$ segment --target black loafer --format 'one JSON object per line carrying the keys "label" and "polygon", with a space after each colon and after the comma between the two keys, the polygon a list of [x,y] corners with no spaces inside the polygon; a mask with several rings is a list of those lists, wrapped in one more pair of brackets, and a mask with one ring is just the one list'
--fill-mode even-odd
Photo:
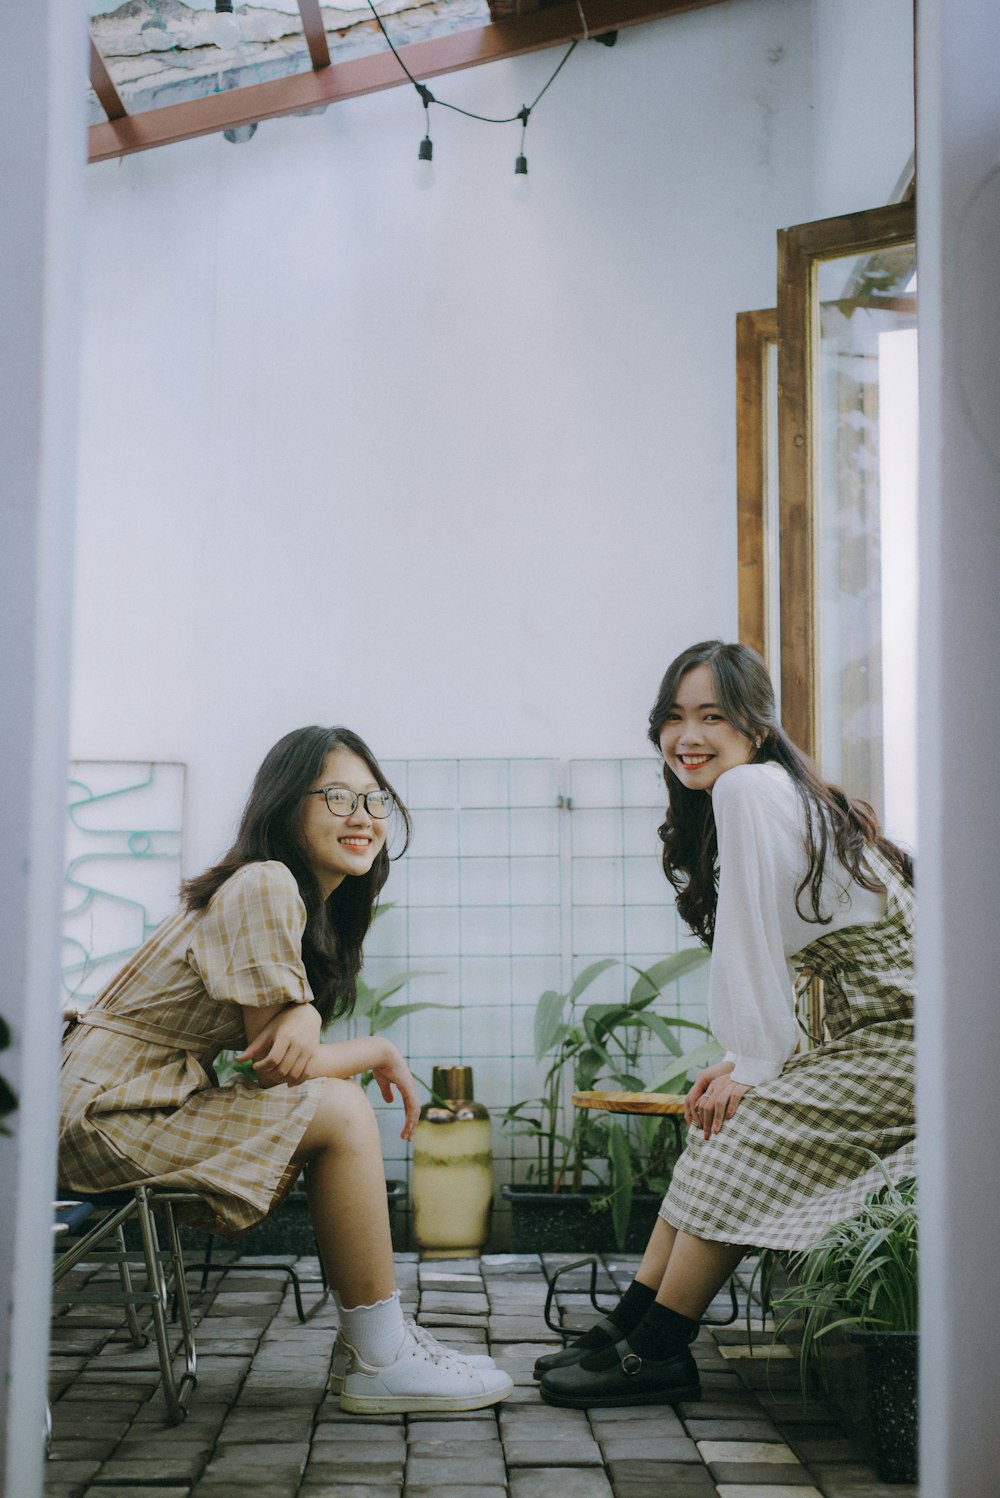
{"label": "black loafer", "polygon": [[560,1350],[539,1357],[534,1364],[533,1375],[535,1379],[540,1379],[552,1369],[574,1365],[591,1353],[609,1348],[615,1345],[621,1338],[621,1328],[608,1317],[594,1324],[581,1339]]}
{"label": "black loafer", "polygon": [[701,1392],[698,1369],[688,1348],[662,1360],[644,1358],[633,1352],[627,1340],[623,1339],[610,1351],[587,1355],[575,1364],[553,1369],[542,1378],[541,1393],[544,1400],[553,1405],[583,1409],[598,1406],[604,1407],[661,1404],[700,1400]]}

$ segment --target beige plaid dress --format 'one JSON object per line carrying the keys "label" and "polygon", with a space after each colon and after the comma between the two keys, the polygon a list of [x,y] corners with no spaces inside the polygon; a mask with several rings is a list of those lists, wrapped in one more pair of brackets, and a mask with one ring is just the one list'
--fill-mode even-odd
{"label": "beige plaid dress", "polygon": [[787,1061],[778,1077],[749,1091],[720,1133],[707,1139],[693,1126],[659,1214],[670,1224],[699,1237],[741,1245],[796,1250],[810,1247],[827,1226],[857,1212],[866,1194],[884,1182],[865,1150],[878,1154],[893,1181],[915,1174],[913,891],[886,861],[869,850],[867,858],[886,887],[886,912],[880,920],[825,933],[797,953],[792,961],[801,970],[823,978],[828,1042]]}
{"label": "beige plaid dress", "polygon": [[298,1173],[291,1159],[319,1103],[323,1080],[263,1090],[237,1076],[219,1086],[211,1065],[221,1049],[242,1049],[245,1043],[243,1007],[309,1002],[312,998],[300,951],[307,914],[294,877],[282,862],[247,864],[224,883],[203,911],[180,911],[164,922],[99,995],[89,1010],[71,1020],[62,1051],[59,1181],[63,1193],[111,1191],[142,1182],[193,1190],[202,1196],[206,1210],[195,1220],[225,1237],[234,1237],[259,1221],[281,1200]]}

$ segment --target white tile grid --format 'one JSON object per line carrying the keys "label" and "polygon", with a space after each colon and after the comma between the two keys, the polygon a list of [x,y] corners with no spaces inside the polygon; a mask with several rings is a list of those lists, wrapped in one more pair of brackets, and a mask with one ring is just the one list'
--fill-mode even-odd
{"label": "white tile grid", "polygon": [[[546,989],[567,987],[566,960],[574,976],[598,957],[620,959],[586,991],[585,1004],[623,1000],[636,979],[625,959],[642,969],[682,946],[698,945],[677,920],[658,859],[662,788],[656,761],[574,761],[564,770],[574,802],[570,820],[552,804],[562,781],[557,761],[396,761],[387,772],[401,793],[406,784],[416,829],[406,866],[395,867],[385,894],[398,908],[381,918],[366,944],[371,983],[405,969],[437,970],[439,977],[417,979],[391,1002],[461,998],[457,1016],[429,1010],[401,1022],[391,1034],[410,1057],[415,1073],[429,1082],[433,1063],[462,1060],[474,1068],[476,1094],[495,1114],[494,1149],[497,1183],[524,1176],[525,1163],[537,1153],[532,1142],[501,1128],[498,1117],[512,1099],[538,1096],[545,1074],[532,1055],[536,998]],[[659,1011],[704,1019],[705,969],[664,991]],[[391,1175],[404,1173],[407,1152],[398,1137],[400,1114],[377,1101]],[[567,948],[560,925],[563,869],[569,881]],[[667,1053],[659,1042],[646,1047],[646,1075],[650,1075]],[[567,856],[560,858],[561,834],[568,834]],[[687,1032],[681,1039],[689,1047],[699,1039]]]}

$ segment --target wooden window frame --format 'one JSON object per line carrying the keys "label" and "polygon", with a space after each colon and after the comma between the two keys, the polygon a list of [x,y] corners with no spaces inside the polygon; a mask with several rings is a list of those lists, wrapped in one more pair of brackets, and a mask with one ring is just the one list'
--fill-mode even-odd
{"label": "wooden window frame", "polygon": [[819,312],[816,288],[819,262],[854,254],[864,254],[915,242],[915,202],[910,201],[788,228],[778,232],[778,407],[780,634],[782,721],[793,740],[814,757],[818,748],[818,707],[815,611],[816,519],[815,508],[818,426],[813,408]]}
{"label": "wooden window frame", "polygon": [[768,659],[768,625],[767,606],[771,567],[777,539],[767,533],[769,463],[768,440],[768,354],[778,339],[777,311],[773,308],[739,313],[736,320],[736,470],[738,573],[738,639],[763,656],[774,673],[779,663]]}

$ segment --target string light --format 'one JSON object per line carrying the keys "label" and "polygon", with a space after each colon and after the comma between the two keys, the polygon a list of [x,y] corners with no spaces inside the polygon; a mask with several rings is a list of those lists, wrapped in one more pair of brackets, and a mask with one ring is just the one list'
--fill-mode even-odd
{"label": "string light", "polygon": [[[372,0],[367,0],[369,8],[390,50],[421,99],[425,112],[425,133],[418,150],[418,161],[430,163],[433,159],[433,144],[430,134],[430,106],[434,104],[483,123],[498,124],[509,124],[520,122],[522,126],[520,152],[515,161],[514,172],[516,176],[527,176],[528,164],[524,149],[525,133],[530,115],[562,69],[578,45],[578,38],[572,41],[551,75],[530,105],[523,105],[516,114],[504,117],[492,117],[479,114],[435,97],[429,89],[415,78],[394,45]],[[577,0],[586,39],[589,35],[580,0]]]}
{"label": "string light", "polygon": [[234,14],[232,0],[215,0],[215,14],[212,24],[212,37],[215,45],[221,50],[230,50],[242,42],[242,33],[237,19]]}
{"label": "string light", "polygon": [[424,162],[431,162],[433,158],[433,145],[430,135],[430,121],[429,108],[431,103],[435,102],[429,90],[418,84],[416,86],[421,96],[425,111],[425,133],[418,150],[418,160]]}

